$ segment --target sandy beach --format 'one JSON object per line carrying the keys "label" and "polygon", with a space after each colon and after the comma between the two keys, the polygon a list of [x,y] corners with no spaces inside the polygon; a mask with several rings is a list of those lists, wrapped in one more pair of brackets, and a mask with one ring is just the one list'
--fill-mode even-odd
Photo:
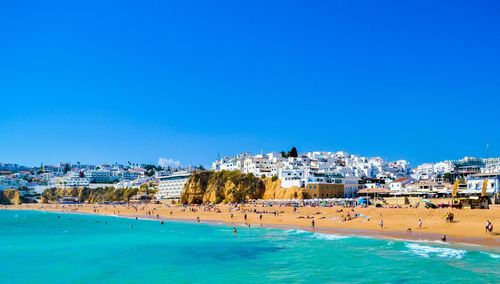
{"label": "sandy beach", "polygon": [[[357,207],[353,208],[335,207],[300,207],[295,211],[293,207],[265,207],[258,205],[241,205],[237,207],[227,205],[207,206],[191,206],[185,207],[174,205],[93,205],[24,204],[16,206],[2,206],[1,209],[20,210],[39,210],[57,212],[115,215],[124,217],[157,219],[165,221],[174,220],[198,222],[198,217],[200,222],[218,222],[233,226],[241,226],[287,228],[292,228],[334,234],[355,235],[428,241],[439,241],[443,235],[447,236],[447,242],[481,245],[500,248],[500,234],[496,226],[491,235],[485,232],[485,223],[487,219],[495,225],[500,226],[500,206],[493,206],[488,210],[427,209],[423,208],[381,208],[369,207],[365,208]],[[447,223],[445,217],[448,212],[453,212],[455,216],[454,223]],[[379,226],[383,219],[383,228]],[[314,219],[314,228],[311,226]],[[418,220],[422,221],[421,227]],[[410,227],[412,232],[407,232]]]}

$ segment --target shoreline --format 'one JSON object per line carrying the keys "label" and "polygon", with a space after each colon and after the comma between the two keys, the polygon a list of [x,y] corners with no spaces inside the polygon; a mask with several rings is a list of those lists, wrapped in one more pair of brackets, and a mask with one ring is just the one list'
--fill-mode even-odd
{"label": "shoreline", "polygon": [[[258,223],[250,222],[246,223],[239,220],[226,220],[226,218],[210,218],[210,216],[204,216],[200,223],[216,225],[223,225],[235,227],[248,227],[247,223],[253,228],[265,228],[285,230],[298,230],[313,233],[351,237],[363,237],[388,240],[400,241],[404,241],[442,245],[451,245],[457,247],[466,247],[470,249],[480,247],[490,251],[500,252],[500,239],[495,237],[489,238],[470,236],[466,237],[449,235],[446,243],[439,240],[441,234],[433,232],[417,232],[409,233],[400,231],[384,230],[362,229],[349,227],[345,228],[341,228],[333,226],[316,226],[315,230],[310,227],[298,224],[288,223],[281,224],[272,222],[265,222]],[[138,212],[135,214],[126,213],[122,214],[114,214],[108,210],[92,212],[91,208],[99,208],[104,206],[97,206],[85,205],[87,210],[77,210],[83,207],[71,206],[49,206],[1,206],[0,210],[39,211],[54,213],[69,214],[80,214],[98,216],[107,216],[111,217],[135,219],[155,221],[197,223],[196,217],[192,218],[174,215],[168,216],[158,214],[160,218],[155,215],[141,214]],[[116,209],[116,207],[106,206]],[[69,207],[74,210],[68,210]]]}

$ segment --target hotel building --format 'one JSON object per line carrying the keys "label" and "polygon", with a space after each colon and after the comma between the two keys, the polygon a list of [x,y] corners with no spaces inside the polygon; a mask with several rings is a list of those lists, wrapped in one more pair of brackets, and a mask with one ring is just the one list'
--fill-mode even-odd
{"label": "hotel building", "polygon": [[175,173],[171,175],[167,176],[162,176],[158,177],[159,183],[158,189],[158,193],[156,195],[157,200],[176,199],[180,199],[181,194],[191,174],[184,172],[179,173]]}

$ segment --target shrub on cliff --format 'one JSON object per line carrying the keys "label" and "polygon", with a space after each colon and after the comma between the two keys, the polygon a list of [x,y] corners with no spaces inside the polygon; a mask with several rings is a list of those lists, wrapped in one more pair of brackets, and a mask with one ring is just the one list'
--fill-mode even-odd
{"label": "shrub on cliff", "polygon": [[106,187],[102,188],[97,188],[93,189],[89,188],[70,188],[62,189],[52,188],[45,190],[42,194],[41,199],[42,203],[48,203],[57,202],[60,198],[65,197],[78,197],[80,202],[94,203],[99,202],[113,202],[128,201],[134,195],[138,193],[139,189],[135,188],[121,188],[117,189],[112,187]]}

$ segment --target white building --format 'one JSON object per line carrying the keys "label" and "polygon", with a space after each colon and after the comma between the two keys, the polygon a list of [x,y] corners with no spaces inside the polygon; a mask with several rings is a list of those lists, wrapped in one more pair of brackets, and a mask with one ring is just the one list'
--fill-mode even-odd
{"label": "white building", "polygon": [[410,184],[415,182],[415,180],[411,178],[400,178],[390,183],[389,184],[389,189],[396,192],[400,192],[405,191],[407,190],[406,186]]}
{"label": "white building", "polygon": [[89,179],[91,183],[110,183],[117,180],[117,177],[116,177],[112,175],[110,170],[87,170],[89,171],[85,171],[85,177]]}
{"label": "white building", "polygon": [[191,174],[184,172],[178,172],[180,173],[175,173],[169,176],[162,176],[158,178],[159,182],[158,193],[157,191],[156,197],[158,200],[175,199],[180,199],[182,191],[184,190],[184,187],[188,180]]}
{"label": "white building", "polygon": [[266,157],[260,156],[255,156],[257,157],[247,158],[245,159],[243,165],[243,172],[246,173],[251,173],[255,176],[260,177],[263,175],[266,177],[272,177],[273,167],[273,162]]}
{"label": "white building", "polygon": [[235,170],[242,171],[243,169],[243,161],[242,161],[239,159],[230,159],[224,162],[225,163],[220,164],[220,170],[233,171],[237,171]]}
{"label": "white building", "polygon": [[129,181],[137,179],[137,178],[143,174],[143,172],[136,171],[130,170],[126,170],[121,173],[122,179],[125,180]]}
{"label": "white building", "polygon": [[481,170],[482,173],[489,173],[487,174],[496,173],[500,173],[500,158],[489,158],[483,160],[485,165]]}
{"label": "white building", "polygon": [[305,184],[305,174],[303,169],[293,169],[282,168],[278,169],[278,177],[281,181],[281,187],[284,188],[299,187],[303,187]]}
{"label": "white building", "polygon": [[485,173],[483,174],[478,174],[472,175],[467,178],[467,191],[461,193],[476,194],[481,194],[484,182],[486,180],[488,181],[486,191],[489,196],[496,195],[494,194],[500,193],[500,173],[496,173],[492,174]]}
{"label": "white building", "polygon": [[59,188],[74,187],[88,187],[90,183],[88,178],[76,176],[63,176],[65,177],[61,177],[55,178],[55,186]]}

